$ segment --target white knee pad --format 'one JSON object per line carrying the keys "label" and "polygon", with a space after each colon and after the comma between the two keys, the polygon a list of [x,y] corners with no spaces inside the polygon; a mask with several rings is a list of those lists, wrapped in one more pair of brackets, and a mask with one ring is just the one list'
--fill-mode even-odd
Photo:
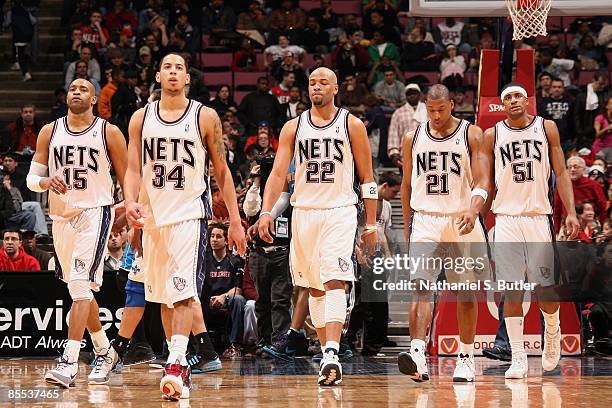
{"label": "white knee pad", "polygon": [[71,297],[73,301],[80,300],[89,300],[89,301],[93,300],[93,291],[92,293],[90,282],[85,280],[77,280],[68,282],[68,289]]}
{"label": "white knee pad", "polygon": [[309,295],[309,310],[311,318],[312,323],[315,328],[321,328],[325,327],[325,323],[326,319],[325,316],[326,310],[325,303],[326,305],[325,296],[318,297],[314,297],[311,295]]}
{"label": "white knee pad", "polygon": [[346,294],[343,289],[336,289],[332,290],[325,291],[325,323],[334,322],[338,322],[344,324],[346,317],[347,303]]}

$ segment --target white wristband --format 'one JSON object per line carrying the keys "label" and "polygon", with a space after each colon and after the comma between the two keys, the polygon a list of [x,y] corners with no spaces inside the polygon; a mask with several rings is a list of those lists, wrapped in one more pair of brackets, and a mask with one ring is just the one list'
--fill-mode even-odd
{"label": "white wristband", "polygon": [[259,218],[260,218],[265,215],[269,215],[270,217],[274,219],[274,217],[272,217],[272,213],[269,211],[265,211],[260,213]]}
{"label": "white wristband", "polygon": [[378,198],[378,190],[377,185],[374,181],[369,183],[363,184],[361,186],[361,192],[362,198],[367,199],[372,199],[377,200]]}
{"label": "white wristband", "polygon": [[474,188],[471,193],[471,197],[478,196],[482,197],[486,203],[488,196],[488,195],[487,191],[481,188]]}
{"label": "white wristband", "polygon": [[40,182],[47,172],[48,166],[34,161],[32,160],[30,170],[26,178],[26,186],[32,191],[41,193],[47,190],[40,187]]}

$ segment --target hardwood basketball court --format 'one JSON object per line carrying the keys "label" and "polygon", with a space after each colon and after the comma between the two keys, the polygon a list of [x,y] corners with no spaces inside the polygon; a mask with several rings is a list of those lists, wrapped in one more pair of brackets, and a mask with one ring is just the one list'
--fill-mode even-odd
{"label": "hardwood basketball court", "polygon": [[[514,407],[612,407],[612,360],[596,357],[562,357],[558,370],[543,376],[539,357],[529,357],[529,377],[524,380],[505,380],[503,375],[509,364],[476,357],[476,384],[453,383],[451,378],[455,362],[455,357],[429,358],[429,368],[433,378],[427,383],[416,383],[398,372],[395,355],[376,358],[353,357],[343,364],[345,379],[339,387],[319,387],[316,382],[317,365],[308,358],[298,358],[295,364],[272,359],[252,358],[231,361],[223,360],[223,371],[192,376],[193,385],[190,399],[179,402],[163,402],[158,388],[162,370],[151,369],[146,364],[123,368],[122,374],[114,375],[107,386],[90,386],[85,382],[91,368],[81,363],[77,386],[67,390],[44,384],[43,373],[56,363],[51,360],[34,360],[22,359],[2,360],[0,371],[3,380],[0,386],[0,406],[90,407],[101,406],[106,408],[125,407],[318,407],[344,408],[353,407]],[[18,400],[8,398],[8,389],[17,390],[41,389],[58,391],[57,399]]]}

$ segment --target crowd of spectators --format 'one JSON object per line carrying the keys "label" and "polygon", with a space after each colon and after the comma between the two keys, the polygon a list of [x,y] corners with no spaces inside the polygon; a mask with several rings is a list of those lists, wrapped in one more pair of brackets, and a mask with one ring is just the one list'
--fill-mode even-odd
{"label": "crowd of spectators", "polygon": [[[474,121],[476,85],[467,78],[477,74],[481,50],[497,48],[495,22],[492,18],[436,19],[407,16],[404,1],[382,0],[363,1],[360,14],[336,14],[329,0],[321,0],[319,7],[304,12],[296,1],[223,1],[156,0],[126,1],[66,0],[62,22],[66,29],[64,83],[55,90],[51,121],[66,114],[66,89],[74,78],[86,78],[94,84],[98,98],[96,114],[118,125],[126,136],[129,117],[156,92],[155,73],[162,57],[169,52],[181,53],[189,64],[191,77],[188,96],[215,109],[222,120],[223,136],[238,195],[240,209],[260,175],[256,160],[274,154],[281,125],[310,107],[307,94],[308,74],[316,67],[326,65],[336,71],[340,85],[336,103],[347,108],[367,125],[375,167],[402,167],[402,136],[428,119],[423,97],[431,83],[445,83],[453,93],[455,116]],[[612,157],[612,96],[608,56],[612,49],[612,21],[608,18],[578,18],[564,31],[514,44],[518,48],[534,48],[536,57],[538,114],[557,123],[568,162],[583,231],[580,239],[585,242],[611,241],[610,208],[612,193],[609,180]],[[1,228],[27,230],[24,236],[43,238],[49,234],[37,199],[25,186],[24,177],[42,124],[33,105],[23,105],[20,117],[10,124],[0,151],[12,153],[4,156],[4,182],[0,192]],[[239,314],[257,295],[244,296],[249,266],[247,262],[245,274],[218,285],[211,283],[210,313],[225,309],[223,316],[231,320],[229,356],[238,354],[248,335],[234,326]],[[49,261],[36,246],[15,232],[8,232],[0,258],[14,260],[31,253],[44,270]],[[254,73],[252,83],[239,85],[208,83],[207,72]],[[116,270],[126,240],[125,233],[115,232],[109,243],[105,269]],[[224,67],[207,67],[203,55],[232,52],[231,62]],[[29,76],[19,37],[15,41],[15,66]],[[215,216],[223,219],[227,214],[218,192],[213,190]],[[557,195],[554,215],[557,232],[565,214]],[[213,263],[223,262],[225,255],[215,251]],[[220,227],[215,239],[221,243],[225,231]],[[21,250],[14,250],[16,239],[23,240]],[[226,295],[237,300],[225,302],[217,297]],[[12,22],[18,21],[19,10],[15,10]],[[33,17],[36,9],[25,9]],[[246,225],[250,216],[243,211]]]}

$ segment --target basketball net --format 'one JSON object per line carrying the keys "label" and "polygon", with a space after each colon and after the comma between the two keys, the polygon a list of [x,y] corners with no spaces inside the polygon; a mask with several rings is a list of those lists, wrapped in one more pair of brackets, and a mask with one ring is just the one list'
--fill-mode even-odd
{"label": "basketball net", "polygon": [[505,0],[507,6],[513,23],[513,40],[521,40],[525,38],[534,37],[539,35],[543,36],[547,35],[546,25],[547,17],[551,7],[552,0]]}

